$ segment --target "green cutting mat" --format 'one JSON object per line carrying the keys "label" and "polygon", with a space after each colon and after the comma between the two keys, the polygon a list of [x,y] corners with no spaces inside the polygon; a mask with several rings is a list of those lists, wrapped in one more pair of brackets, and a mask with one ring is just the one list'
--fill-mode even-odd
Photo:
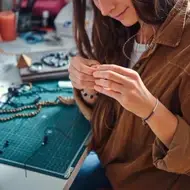
{"label": "green cutting mat", "polygon": [[[32,118],[21,118],[10,121],[4,123],[0,123],[0,150],[4,152],[0,156],[0,163],[9,165],[25,169],[25,171],[30,170],[60,178],[67,179],[70,175],[85,147],[85,142],[90,134],[90,126],[88,121],[81,114],[77,106],[73,106],[59,105],[61,106],[43,108],[41,112],[36,116]],[[72,92],[61,92],[57,93],[41,93],[42,100],[54,100],[58,95],[67,96],[72,96]],[[42,83],[38,84],[47,88],[57,88],[57,82]],[[35,98],[31,96],[26,100],[26,98],[17,98],[19,102],[26,102]],[[44,146],[42,145],[44,134],[48,134],[48,143]],[[9,142],[9,146],[5,148],[2,146],[7,139]],[[4,118],[7,115],[3,115]]]}

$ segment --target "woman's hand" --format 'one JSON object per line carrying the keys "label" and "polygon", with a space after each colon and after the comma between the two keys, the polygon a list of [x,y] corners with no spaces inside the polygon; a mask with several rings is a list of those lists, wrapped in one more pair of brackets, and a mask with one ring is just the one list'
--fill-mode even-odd
{"label": "woman's hand", "polygon": [[95,87],[94,87],[97,92],[104,94],[111,97],[115,99],[127,110],[133,113],[142,118],[146,118],[152,111],[155,105],[156,99],[148,90],[145,86],[141,79],[139,75],[136,71],[119,66],[115,65],[100,65],[97,69],[92,75],[96,78],[95,83],[96,83]]}
{"label": "woman's hand", "polygon": [[69,77],[72,83],[73,87],[74,87],[80,90],[83,89],[94,90],[95,83],[95,79],[93,76],[93,72],[96,71],[95,66],[100,64],[96,61],[95,60],[91,60],[87,59],[77,56],[73,58],[72,59],[68,70],[69,72]]}

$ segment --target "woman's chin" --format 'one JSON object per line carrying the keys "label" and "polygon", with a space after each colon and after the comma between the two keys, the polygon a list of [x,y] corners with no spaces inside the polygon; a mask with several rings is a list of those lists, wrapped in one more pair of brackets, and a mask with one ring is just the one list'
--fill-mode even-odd
{"label": "woman's chin", "polygon": [[120,21],[124,26],[129,27],[133,26],[134,25],[139,21],[137,20],[130,20],[132,21],[128,20],[120,20]]}

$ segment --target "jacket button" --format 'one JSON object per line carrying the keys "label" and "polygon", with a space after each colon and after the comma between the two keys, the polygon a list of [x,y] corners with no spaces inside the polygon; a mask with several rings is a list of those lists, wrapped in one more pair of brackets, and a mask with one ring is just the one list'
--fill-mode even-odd
{"label": "jacket button", "polygon": [[136,69],[137,67],[137,70],[140,66],[140,64],[138,62],[135,66]]}

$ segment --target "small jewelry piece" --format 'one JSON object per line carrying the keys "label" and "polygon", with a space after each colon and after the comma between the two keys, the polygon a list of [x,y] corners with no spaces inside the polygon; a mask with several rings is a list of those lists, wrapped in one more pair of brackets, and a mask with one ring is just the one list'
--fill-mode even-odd
{"label": "small jewelry piece", "polygon": [[39,62],[34,62],[36,63],[32,63],[32,64],[29,68],[28,67],[29,71],[34,72],[36,73],[41,71],[43,67],[43,64]]}
{"label": "small jewelry piece", "polygon": [[91,99],[92,99],[96,96],[98,96],[98,92],[91,94],[90,94],[86,92],[84,91],[86,90],[81,90],[81,94],[85,97],[87,97]]}
{"label": "small jewelry piece", "polygon": [[67,53],[62,52],[58,52],[56,53],[51,53],[48,55],[43,57],[41,60],[43,64],[53,67],[62,67],[67,65],[68,63],[69,58]]}
{"label": "small jewelry piece", "polygon": [[3,148],[7,148],[9,146],[9,142],[10,141],[6,140],[3,146]]}
{"label": "small jewelry piece", "polygon": [[152,117],[152,116],[155,112],[158,106],[159,101],[158,100],[157,98],[156,100],[156,104],[153,110],[150,114],[149,116],[144,119],[142,119],[142,122],[144,126],[147,124],[147,120]]}
{"label": "small jewelry piece", "polygon": [[62,67],[68,65],[69,55],[65,54],[67,53],[62,52],[58,52],[56,53],[52,53],[43,57],[42,58],[39,62],[36,62],[32,63],[32,64],[29,68],[28,67],[29,71],[36,73],[40,72],[43,68],[44,64],[52,67]]}
{"label": "small jewelry piece", "polygon": [[[125,47],[129,41],[133,39],[134,40],[136,39],[134,38],[138,35],[136,34],[132,36],[128,39],[127,40],[123,45],[122,48],[122,52],[125,57],[129,60],[132,61],[130,57],[129,57],[125,51]],[[146,51],[153,45],[152,42],[150,44],[146,44]]]}
{"label": "small jewelry piece", "polygon": [[2,150],[0,150],[0,155],[4,154],[3,153],[3,151],[4,149],[8,147],[9,146],[9,142],[10,141],[6,140],[3,145],[3,149],[2,147],[3,150]]}
{"label": "small jewelry piece", "polygon": [[48,136],[46,134],[43,138],[43,140],[42,145],[45,146],[48,142]]}

